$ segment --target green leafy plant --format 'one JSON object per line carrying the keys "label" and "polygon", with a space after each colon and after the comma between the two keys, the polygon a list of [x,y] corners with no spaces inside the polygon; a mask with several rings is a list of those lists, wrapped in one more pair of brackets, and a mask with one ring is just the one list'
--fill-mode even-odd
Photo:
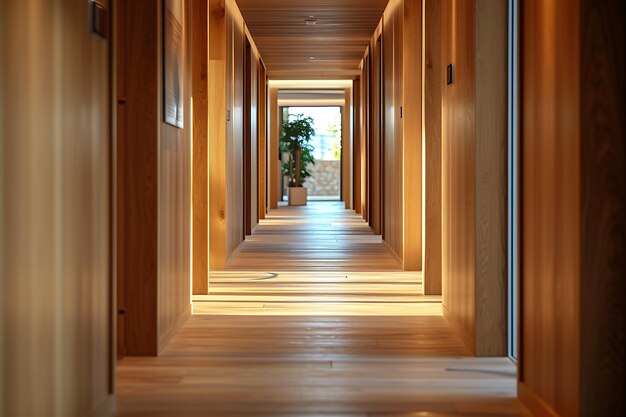
{"label": "green leafy plant", "polygon": [[308,169],[310,165],[315,164],[315,160],[313,156],[313,146],[309,143],[315,134],[313,127],[313,118],[302,115],[296,115],[291,117],[283,123],[280,139],[280,152],[287,155],[287,159],[282,166],[283,175],[289,178],[289,187],[302,187],[303,182],[312,175]]}

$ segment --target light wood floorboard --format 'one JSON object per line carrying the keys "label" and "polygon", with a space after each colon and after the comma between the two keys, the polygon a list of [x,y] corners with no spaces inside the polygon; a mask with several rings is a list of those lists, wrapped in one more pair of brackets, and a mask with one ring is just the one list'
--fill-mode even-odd
{"label": "light wood floorboard", "polygon": [[[211,273],[208,296],[194,296],[194,314],[157,358],[123,358],[117,369],[118,417],[235,417],[364,417],[529,416],[516,399],[516,367],[508,358],[473,358],[442,313],[440,296],[422,296],[422,278],[420,273],[404,272],[393,261],[393,255],[350,212],[334,213],[332,222],[315,217],[316,211],[284,209],[283,221],[270,217],[275,224],[268,229],[263,225],[238,254],[236,262],[242,269]],[[284,239],[302,244],[302,251],[284,267],[282,256],[290,250]],[[374,257],[368,265],[381,261],[387,270],[363,272],[361,262],[368,257]],[[349,258],[340,267],[324,268],[331,252],[333,259]],[[305,249],[314,245],[333,245],[332,239],[346,243],[331,250]],[[339,232],[328,225],[335,223],[355,223]],[[367,256],[359,252],[359,245],[371,245]],[[313,259],[318,268],[309,268],[306,259]],[[321,243],[303,236],[314,236],[316,229]],[[280,247],[270,242],[283,242]]]}

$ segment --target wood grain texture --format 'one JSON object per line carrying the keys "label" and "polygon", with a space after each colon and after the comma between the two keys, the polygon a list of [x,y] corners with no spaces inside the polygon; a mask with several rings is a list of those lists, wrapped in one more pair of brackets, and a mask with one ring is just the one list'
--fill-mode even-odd
{"label": "wood grain texture", "polygon": [[[403,9],[400,13],[403,23],[401,35],[403,38],[401,52],[402,59],[401,72],[398,76],[402,78],[402,84],[396,83],[396,89],[399,85],[402,89],[401,101],[397,102],[396,107],[402,107],[401,116],[397,123],[402,126],[402,130],[395,133],[403,136],[402,159],[402,169],[401,176],[403,184],[400,201],[403,206],[402,216],[403,239],[402,254],[405,270],[419,271],[423,270],[422,249],[423,231],[422,219],[423,209],[422,205],[423,183],[422,179],[423,163],[422,104],[422,70],[422,0],[403,0]],[[428,294],[436,294],[430,287]]]}
{"label": "wood grain texture", "polygon": [[352,90],[353,94],[352,112],[353,116],[353,139],[352,168],[353,208],[357,214],[362,214],[362,198],[361,194],[362,188],[362,168],[362,146],[361,142],[362,138],[361,99],[361,83],[360,78],[353,81],[353,86]]}
{"label": "wood grain texture", "polygon": [[444,3],[442,15],[443,40],[442,67],[454,64],[454,82],[444,87],[442,97],[442,277],[443,302],[476,355],[497,356],[506,354],[506,196],[505,148],[506,144],[506,32],[507,10],[503,2],[485,0],[465,1],[449,0]]}
{"label": "wood grain texture", "polygon": [[520,382],[530,390],[520,391],[520,399],[528,404],[532,403],[524,392],[534,392],[546,407],[537,413],[542,416],[552,412],[561,416],[579,416],[581,392],[580,367],[580,340],[581,252],[580,163],[581,125],[579,9],[578,2],[562,1],[549,2],[529,1],[523,3],[522,96],[522,198],[521,311]]}
{"label": "wood grain texture", "polygon": [[274,209],[278,208],[278,201],[282,198],[281,193],[282,193],[280,183],[279,144],[280,118],[278,104],[278,89],[274,88],[269,88],[269,118],[268,122],[269,128],[269,136],[268,165],[269,173],[268,171],[269,180],[268,184],[269,190],[269,209]]}
{"label": "wood grain texture", "polygon": [[282,202],[278,208],[269,212],[267,217],[238,249],[228,266],[230,270],[302,270],[317,271],[321,270],[366,271],[402,271],[402,264],[383,242],[380,236],[375,234],[363,219],[351,210],[346,210],[344,202],[318,202],[310,201],[307,206],[287,206]]}
{"label": "wood grain texture", "polygon": [[[141,361],[135,358],[125,358],[118,367],[118,417],[142,415],[179,416],[250,416],[257,417],[284,416],[355,417],[412,416],[417,413],[437,417],[480,416],[518,417],[531,415],[515,401],[515,366],[506,358],[466,358],[467,351],[443,317],[435,315],[384,316],[390,308],[378,302],[363,306],[361,316],[288,314],[297,306],[287,305],[279,315],[265,315],[254,312],[245,313],[233,303],[223,302],[221,312],[208,315],[194,315],[161,357]],[[263,281],[251,281],[247,274],[237,278],[236,273],[221,280],[226,286],[228,280],[252,288]]]}
{"label": "wood grain texture", "polygon": [[60,415],[74,417],[92,415],[110,404],[113,386],[114,316],[112,232],[112,171],[113,150],[111,136],[113,90],[109,71],[112,45],[91,35],[87,27],[88,3],[81,0],[57,0],[46,2],[8,0],[0,4],[0,143],[0,286],[1,333],[0,362],[0,416]]}
{"label": "wood grain texture", "polygon": [[508,137],[507,124],[508,46],[507,42],[508,20],[508,8],[506,2],[499,0],[478,0],[476,4],[476,71],[476,113],[475,126],[476,148],[476,266],[476,351],[485,356],[504,356],[507,352],[507,184],[507,145]]}
{"label": "wood grain texture", "polygon": [[402,259],[404,253],[403,248],[403,148],[402,121],[400,117],[400,108],[402,104],[402,40],[403,1],[397,0],[391,0],[388,5],[383,16],[382,55],[382,83],[383,87],[382,98],[382,198],[382,231],[384,240],[397,255]]}
{"label": "wood grain texture", "polygon": [[193,269],[192,273],[193,287],[193,294],[208,294],[208,264],[209,252],[208,241],[209,219],[208,206],[208,129],[209,125],[208,92],[208,2],[204,0],[192,0],[191,26],[192,34],[192,92],[193,114],[193,178],[192,182],[193,216]]}
{"label": "wood grain texture", "polygon": [[268,141],[267,128],[268,115],[267,108],[268,99],[267,78],[266,70],[263,62],[260,62],[259,73],[259,97],[258,120],[259,124],[258,135],[258,218],[260,220],[265,218],[267,210],[267,185],[268,177],[267,172],[268,167],[267,162],[267,145]]}
{"label": "wood grain texture", "polygon": [[[192,70],[191,49],[190,0],[183,0],[183,63],[182,74],[184,111],[184,128],[180,129],[165,123],[162,118],[163,98],[162,50],[161,46],[163,26],[159,23],[158,42],[156,47],[159,52],[156,62],[153,67],[159,75],[158,90],[158,105],[159,135],[157,143],[158,165],[158,300],[157,308],[158,347],[163,347],[181,323],[181,319],[188,312],[191,302],[190,296],[191,290],[191,204],[192,200],[191,189],[191,163],[192,121],[190,108],[191,102]],[[160,4],[156,6],[161,14],[163,8]],[[158,22],[163,22],[162,17],[159,13]]]}
{"label": "wood grain texture", "polygon": [[424,176],[424,242],[423,253],[424,293],[428,295],[441,294],[442,290],[442,233],[441,180],[442,102],[442,93],[444,72],[442,62],[442,32],[441,21],[442,3],[438,0],[423,0],[423,46],[424,50],[423,75],[423,104]]}
{"label": "wood grain texture", "polygon": [[209,270],[225,268],[226,263],[226,121],[227,117],[226,102],[226,28],[225,5],[223,0],[209,0],[209,83],[208,87],[209,129]]}
{"label": "wood grain texture", "polygon": [[[624,141],[624,28],[625,6],[619,2],[601,1],[559,2],[548,5],[538,2],[524,3],[523,25],[534,24],[542,30],[524,31],[523,136],[524,185],[522,321],[522,368],[520,398],[540,413],[566,416],[621,415],[625,412],[624,312],[625,306],[625,233],[626,181]],[[570,69],[565,76],[560,70],[564,65]]]}
{"label": "wood grain texture", "polygon": [[626,279],[626,175],[626,127],[624,116],[626,112],[626,49],[624,23],[626,19],[626,6],[623,2],[582,0],[580,13],[581,19],[580,35],[581,49],[581,152],[581,289],[590,279],[594,290],[581,293],[581,389],[580,414],[584,416],[607,415],[626,415]]}
{"label": "wood grain texture", "polygon": [[[258,43],[260,53],[264,58],[270,79],[353,79],[358,73],[359,62],[386,5],[387,0],[344,0],[340,2],[333,2],[326,0],[312,0],[305,2],[295,2],[287,0],[273,0],[261,2],[254,0],[237,0],[252,35]],[[312,16],[318,21],[314,26],[305,25],[305,20]]]}
{"label": "wood grain texture", "polygon": [[342,172],[341,181],[342,181],[341,188],[342,201],[344,202],[346,209],[353,209],[353,161],[352,157],[353,153],[353,149],[352,114],[353,109],[352,98],[352,88],[347,88],[344,92],[344,105],[342,108],[342,121],[341,156],[341,168]]}
{"label": "wood grain texture", "polygon": [[131,138],[118,147],[118,166],[124,167],[117,175],[123,175],[118,193],[122,194],[124,229],[117,239],[123,239],[122,266],[124,299],[123,321],[125,353],[131,355],[154,355],[190,306],[191,155],[191,114],[189,110],[191,89],[190,34],[188,20],[189,2],[184,3],[183,25],[184,63],[182,70],[185,110],[184,129],[179,129],[162,122],[162,69],[159,64],[161,55],[161,6],[152,2],[134,2],[124,5],[124,47],[119,51],[124,54],[125,67],[120,69],[126,82],[125,97],[118,97],[118,102],[123,103],[124,132],[120,138]]}
{"label": "wood grain texture", "polygon": [[126,96],[117,98],[123,100],[124,126],[118,126],[123,129],[118,146],[118,189],[119,201],[123,203],[124,227],[118,235],[118,249],[123,248],[124,253],[118,256],[118,281],[123,280],[125,307],[123,311],[125,334],[125,352],[130,355],[153,355],[157,353],[158,337],[157,317],[158,289],[158,163],[158,143],[160,111],[158,93],[159,76],[157,67],[159,38],[158,33],[158,10],[152,1],[139,1],[119,6],[125,8],[124,17],[124,47],[120,51],[124,56],[125,66],[120,68],[126,87]]}
{"label": "wood grain texture", "polygon": [[380,23],[371,41],[370,48],[370,110],[371,114],[370,121],[370,134],[368,147],[369,163],[368,169],[369,187],[369,224],[375,232],[382,234],[382,200],[383,200],[381,179],[382,181],[382,155],[381,151],[382,145],[382,99],[381,95],[382,73],[382,23]]}

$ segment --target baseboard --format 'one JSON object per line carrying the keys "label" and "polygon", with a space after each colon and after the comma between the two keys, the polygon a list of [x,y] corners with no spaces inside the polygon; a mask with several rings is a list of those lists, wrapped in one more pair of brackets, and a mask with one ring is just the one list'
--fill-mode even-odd
{"label": "baseboard", "polygon": [[402,258],[397,254],[385,240],[381,238],[381,240],[383,244],[392,254],[402,265],[402,266],[404,270],[404,262]]}
{"label": "baseboard", "polygon": [[533,389],[523,382],[521,380],[518,384],[518,398],[523,405],[536,417],[560,417],[558,413],[545,402]]}
{"label": "baseboard", "polygon": [[109,417],[114,415],[116,407],[116,399],[115,394],[109,394],[105,400],[99,405],[95,408],[91,414],[94,417]]}
{"label": "baseboard", "polygon": [[459,335],[462,341],[469,351],[472,356],[476,355],[475,339],[469,334],[466,331],[458,322],[452,313],[442,303],[442,308],[443,314],[447,321],[451,324],[454,329]]}
{"label": "baseboard", "polygon": [[186,309],[179,317],[172,326],[159,336],[158,355],[161,352],[179,330],[187,321],[191,315],[192,305],[190,304]]}

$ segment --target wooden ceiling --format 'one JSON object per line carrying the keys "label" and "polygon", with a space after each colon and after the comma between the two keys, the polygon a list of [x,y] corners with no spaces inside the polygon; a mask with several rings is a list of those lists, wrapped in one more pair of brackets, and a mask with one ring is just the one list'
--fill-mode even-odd
{"label": "wooden ceiling", "polygon": [[[268,70],[270,79],[352,79],[359,73],[358,66],[387,4],[388,0],[236,0]],[[315,19],[317,23],[313,25],[305,24],[306,19]]]}

